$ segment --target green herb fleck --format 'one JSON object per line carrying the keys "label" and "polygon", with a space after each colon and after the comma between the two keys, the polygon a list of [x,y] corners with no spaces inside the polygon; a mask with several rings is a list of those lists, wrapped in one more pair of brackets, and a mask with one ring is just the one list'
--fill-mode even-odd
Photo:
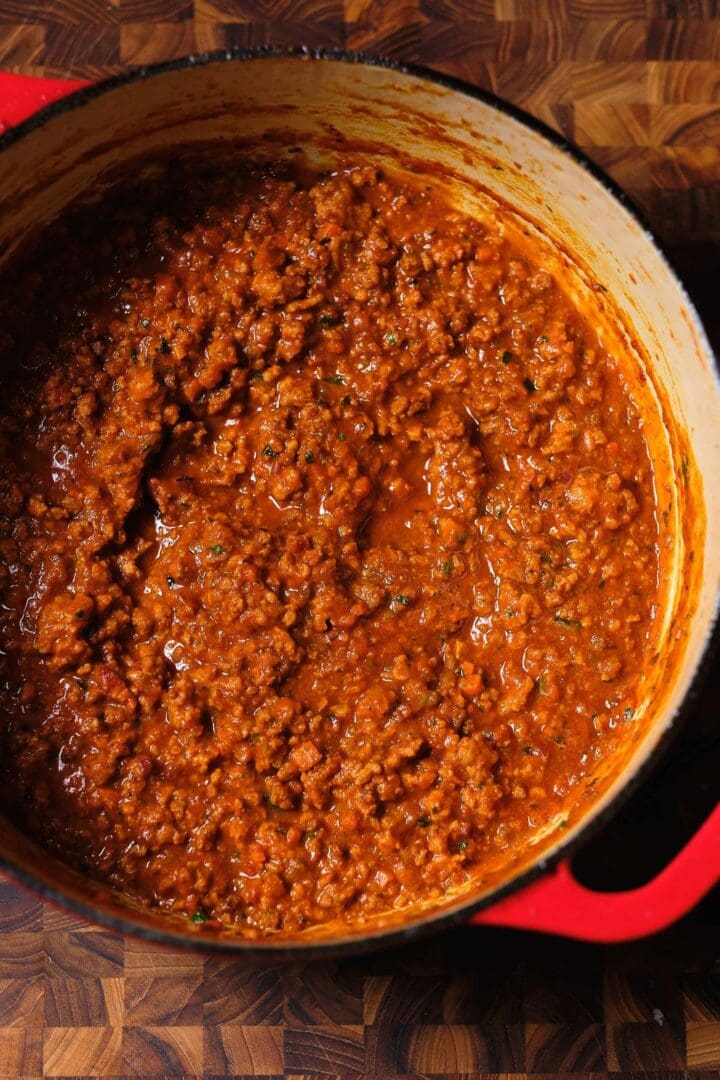
{"label": "green herb fleck", "polygon": [[251,370],[248,377],[252,380],[262,379],[264,373],[260,370]]}
{"label": "green herb fleck", "polygon": [[425,816],[422,816],[417,819],[417,824],[422,828],[427,828],[431,823],[431,819]]}
{"label": "green herb fleck", "polygon": [[509,364],[513,358],[511,351],[504,351],[501,358],[501,362],[505,365]]}
{"label": "green herb fleck", "polygon": [[213,555],[220,556],[224,554],[224,547],[220,544],[209,545],[208,549]]}
{"label": "green herb fleck", "polygon": [[459,840],[457,844],[457,850],[460,852],[465,852],[468,846],[467,841],[463,840]]}
{"label": "green herb fleck", "polygon": [[346,436],[343,432],[339,432],[338,435],[338,440],[342,442],[346,442]]}
{"label": "green herb fleck", "polygon": [[536,386],[530,378],[526,378],[523,380],[523,384],[528,393],[532,394],[532,393],[536,392]]}
{"label": "green herb fleck", "polygon": [[143,318],[139,320],[139,325],[143,328],[145,329],[149,327],[150,323],[150,319],[148,318]]}
{"label": "green herb fleck", "polygon": [[278,456],[279,452],[275,451],[270,445],[266,445],[263,450],[264,457],[272,458]]}
{"label": "green herb fleck", "polygon": [[340,321],[338,317],[325,313],[320,315],[318,321],[320,325],[325,326],[330,326],[337,325],[339,321]]}
{"label": "green herb fleck", "polygon": [[449,576],[452,574],[454,567],[452,560],[449,560],[444,563],[443,568],[443,573],[445,576]]}
{"label": "green herb fleck", "polygon": [[688,475],[689,464],[687,456],[684,456],[681,462],[681,470],[684,482],[687,487]]}
{"label": "green herb fleck", "polygon": [[549,339],[547,335],[542,335],[539,340],[543,343],[548,343]]}
{"label": "green herb fleck", "polygon": [[408,596],[403,594],[399,594],[394,597],[394,603],[399,605],[406,606],[411,602]]}
{"label": "green herb fleck", "polygon": [[545,696],[547,692],[547,686],[546,681],[544,676],[539,676],[535,681],[535,688],[538,694],[542,696]]}
{"label": "green herb fleck", "polygon": [[308,450],[305,454],[305,459],[306,463],[311,464],[314,459],[314,454],[312,450]]}
{"label": "green herb fleck", "polygon": [[555,613],[555,621],[563,626],[581,628],[583,624],[578,620],[574,620],[565,616]]}
{"label": "green herb fleck", "polygon": [[630,706],[624,708],[624,719],[627,720],[632,719],[634,715],[634,710]]}
{"label": "green herb fleck", "polygon": [[397,342],[396,336],[394,332],[390,332],[386,334],[385,339],[387,343],[394,346]]}
{"label": "green herb fleck", "polygon": [[337,385],[342,385],[344,381],[342,375],[336,375],[331,377],[325,378],[323,381],[330,384]]}
{"label": "green herb fleck", "polygon": [[209,915],[200,907],[195,914],[191,916],[190,921],[195,924],[202,924],[208,921]]}

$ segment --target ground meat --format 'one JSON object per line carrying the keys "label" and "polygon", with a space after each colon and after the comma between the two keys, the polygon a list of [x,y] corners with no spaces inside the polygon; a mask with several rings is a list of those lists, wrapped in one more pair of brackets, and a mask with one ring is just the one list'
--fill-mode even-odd
{"label": "ground meat", "polygon": [[386,178],[365,162],[310,180],[276,167],[203,176],[177,167],[141,190],[116,194],[103,212],[78,212],[58,224],[3,288],[5,406],[0,437],[0,563],[3,724],[0,763],[4,811],[56,855],[157,907],[257,936],[377,914],[468,887],[492,864],[510,863],[536,833],[581,798],[599,760],[613,753],[632,718],[658,603],[657,528],[650,459],[623,366],[602,350],[589,317],[574,309],[551,274],[490,221],[474,222],[450,209],[433,190]]}

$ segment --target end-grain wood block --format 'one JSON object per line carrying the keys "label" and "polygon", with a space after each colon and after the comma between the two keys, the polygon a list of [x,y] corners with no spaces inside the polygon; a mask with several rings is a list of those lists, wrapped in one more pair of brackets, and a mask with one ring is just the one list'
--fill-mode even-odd
{"label": "end-grain wood block", "polygon": [[386,1026],[414,1024],[442,1024],[444,1020],[444,1004],[445,980],[440,976],[427,976],[400,975],[396,976],[372,976],[364,982],[364,1023]]}
{"label": "end-grain wood block", "polygon": [[91,975],[80,978],[72,978],[57,975],[44,979],[44,1022],[47,1027],[69,1028],[108,1027],[121,1027],[123,1022],[123,990],[124,980],[120,978],[96,978]]}
{"label": "end-grain wood block", "polygon": [[43,1077],[52,1077],[115,1077],[121,1075],[121,1029],[108,1027],[81,1027],[59,1028],[50,1027],[45,1030],[43,1048]]}
{"label": "end-grain wood block", "polygon": [[81,931],[52,931],[43,933],[42,938],[46,974],[50,977],[73,978],[83,980],[89,978],[120,978],[124,973],[124,945],[121,937],[108,931],[94,929],[89,932]]}
{"label": "end-grain wood block", "polygon": [[0,1028],[13,1027],[42,1027],[44,1023],[45,993],[44,979],[42,975],[5,979],[0,979]]}
{"label": "end-grain wood block", "polygon": [[[164,59],[174,59],[198,51],[199,47],[193,22],[183,21],[149,23],[145,21],[121,24],[119,35],[119,57],[123,65],[138,66],[156,61],[159,54]],[[214,40],[210,48],[216,47]]]}
{"label": "end-grain wood block", "polygon": [[42,974],[45,962],[45,955],[43,945],[43,936],[41,931],[14,931],[0,933],[0,979],[5,980],[32,979]]}
{"label": "end-grain wood block", "polygon": [[540,1074],[555,1071],[566,1073],[601,1073],[607,1070],[607,1057],[604,1025],[591,1023],[573,1023],[555,1024],[543,1023],[539,1024],[527,1024],[525,1028],[525,1043],[526,1065],[529,1072]]}
{"label": "end-grain wood block", "polygon": [[131,1026],[200,1026],[203,1022],[202,973],[191,976],[172,974],[160,976],[126,975],[124,982],[124,1022]]}
{"label": "end-grain wood block", "polygon": [[0,1028],[0,1080],[40,1080],[43,1076],[43,1032],[41,1028],[33,1027],[27,1028],[14,1026]]}
{"label": "end-grain wood block", "polygon": [[525,1052],[522,1025],[484,1027],[468,1024],[450,1024],[444,1025],[412,1024],[399,1026],[372,1025],[366,1029],[367,1058],[370,1075],[381,1075],[429,1073],[434,1074],[512,1073],[525,1072]]}
{"label": "end-grain wood block", "polygon": [[607,1030],[607,1054],[609,1070],[616,1072],[638,1072],[670,1070],[683,1070],[686,1062],[686,1032],[684,1024],[654,1021],[649,1022],[609,1024]]}
{"label": "end-grain wood block", "polygon": [[126,1027],[122,1031],[122,1072],[133,1077],[167,1076],[202,1077],[204,1070],[203,1046],[204,1030],[201,1026],[168,1026]]}
{"label": "end-grain wood block", "polygon": [[658,1024],[682,1024],[684,1016],[684,1000],[682,980],[672,975],[636,974],[618,970],[608,963],[605,975],[605,992],[604,1011],[606,1021],[611,1024],[654,1022]]}
{"label": "end-grain wood block", "polygon": [[709,1022],[691,1022],[687,1024],[686,1038],[687,1042],[686,1053],[687,1064],[688,1068],[702,1070],[720,1070],[720,1022],[716,1021]]}
{"label": "end-grain wood block", "polygon": [[485,1027],[505,1026],[513,1027],[523,1023],[523,981],[519,971],[510,964],[507,971],[498,970],[481,973],[455,973],[451,965],[443,978],[443,1022],[449,1024],[479,1024]]}
{"label": "end-grain wood block", "polygon": [[360,1025],[334,1025],[326,1024],[300,1027],[288,1026],[283,1029],[283,1058],[285,1071],[294,1074],[311,1074],[324,1073],[340,1076],[357,1076],[374,1075],[383,1071],[367,1059],[365,1042],[366,1030]]}
{"label": "end-grain wood block", "polygon": [[116,9],[118,21],[122,24],[143,22],[152,24],[173,22],[192,21],[194,12],[193,0],[115,0],[114,5]]}
{"label": "end-grain wood block", "polygon": [[707,973],[684,976],[681,980],[684,998],[684,1011],[685,1019],[690,1022],[707,1022],[720,1021],[720,972]]}
{"label": "end-grain wood block", "polygon": [[222,1026],[234,1024],[242,1026],[259,1025],[276,1026],[283,1023],[283,976],[282,969],[272,965],[267,968],[249,968],[241,960],[215,956],[205,958],[202,987],[204,1023],[208,1026]]}
{"label": "end-grain wood block", "polygon": [[9,932],[21,931],[26,933],[40,931],[43,925],[42,919],[44,907],[40,900],[28,891],[7,880],[0,879],[0,935]]}
{"label": "end-grain wood block", "polygon": [[146,942],[134,939],[126,939],[123,943],[123,966],[125,975],[145,976],[149,977],[167,975],[179,977],[195,977],[203,971],[203,956],[195,952],[167,948],[154,948]]}
{"label": "end-grain wood block", "polygon": [[278,1026],[250,1025],[219,1025],[204,1028],[204,1056],[206,1075],[229,1076],[241,1075],[254,1076],[266,1076],[281,1075],[283,1071],[283,1028]]}
{"label": "end-grain wood block", "polygon": [[0,27],[0,66],[4,69],[11,69],[16,67],[40,64],[45,48],[45,30],[43,26],[20,23],[16,25],[6,25]]}
{"label": "end-grain wood block", "polygon": [[364,1021],[363,1004],[366,999],[366,985],[362,975],[341,970],[329,970],[323,967],[309,967],[297,973],[288,973],[283,978],[284,1021],[290,1026],[312,1026],[334,1024],[341,1026],[361,1025]]}

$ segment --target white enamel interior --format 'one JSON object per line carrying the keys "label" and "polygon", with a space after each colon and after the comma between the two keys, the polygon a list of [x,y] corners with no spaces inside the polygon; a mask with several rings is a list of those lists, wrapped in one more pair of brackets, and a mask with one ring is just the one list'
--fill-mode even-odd
{"label": "white enamel interior", "polygon": [[[575,255],[583,271],[576,274],[580,294],[592,280],[604,286],[640,349],[665,406],[669,432],[666,437],[668,498],[674,515],[697,514],[695,561],[691,568],[697,579],[696,607],[686,626],[678,619],[664,632],[684,634],[677,644],[679,660],[651,724],[617,776],[575,829],[602,810],[638,770],[670,725],[687,692],[712,631],[720,587],[720,534],[713,526],[720,518],[720,392],[712,352],[683,290],[643,228],[588,170],[544,137],[482,100],[386,68],[328,60],[267,58],[213,62],[163,73],[109,90],[43,124],[0,152],[0,263],[34,230],[55,216],[76,196],[98,191],[110,175],[134,156],[195,142],[247,140],[272,158],[297,145],[320,164],[362,145],[385,168],[407,167],[409,157],[418,169],[442,168],[433,180],[447,187],[453,201],[471,212],[492,213],[494,195]],[[40,871],[33,851],[19,842],[11,844],[13,862],[80,899],[89,888],[52,868]],[[678,543],[672,563],[669,612],[688,585],[686,554]],[[685,480],[680,477],[683,432],[692,450]],[[608,336],[619,333],[610,306]],[[702,507],[710,528],[702,529]],[[561,833],[563,844],[575,830]]]}

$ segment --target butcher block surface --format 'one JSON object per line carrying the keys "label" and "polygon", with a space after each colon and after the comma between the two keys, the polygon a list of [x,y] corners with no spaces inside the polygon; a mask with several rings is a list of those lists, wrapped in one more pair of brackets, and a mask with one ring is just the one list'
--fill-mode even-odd
{"label": "butcher block surface", "polygon": [[[248,968],[239,960],[168,951],[81,923],[0,878],[0,1080],[45,1077],[350,1077],[571,1076],[720,1077],[720,898],[717,891],[675,928],[644,942],[604,948],[502,930],[464,928],[391,952],[323,964]],[[0,68],[27,74],[96,79],[141,64],[218,48],[289,44],[352,48],[418,62],[477,84],[529,110],[583,147],[626,188],[670,249],[706,319],[716,350],[720,343],[720,4],[711,0],[216,0],[0,0]],[[678,741],[622,814],[589,844],[575,864],[583,881],[598,888],[628,888],[647,880],[681,846],[716,801],[720,768],[720,671],[717,664]]]}

